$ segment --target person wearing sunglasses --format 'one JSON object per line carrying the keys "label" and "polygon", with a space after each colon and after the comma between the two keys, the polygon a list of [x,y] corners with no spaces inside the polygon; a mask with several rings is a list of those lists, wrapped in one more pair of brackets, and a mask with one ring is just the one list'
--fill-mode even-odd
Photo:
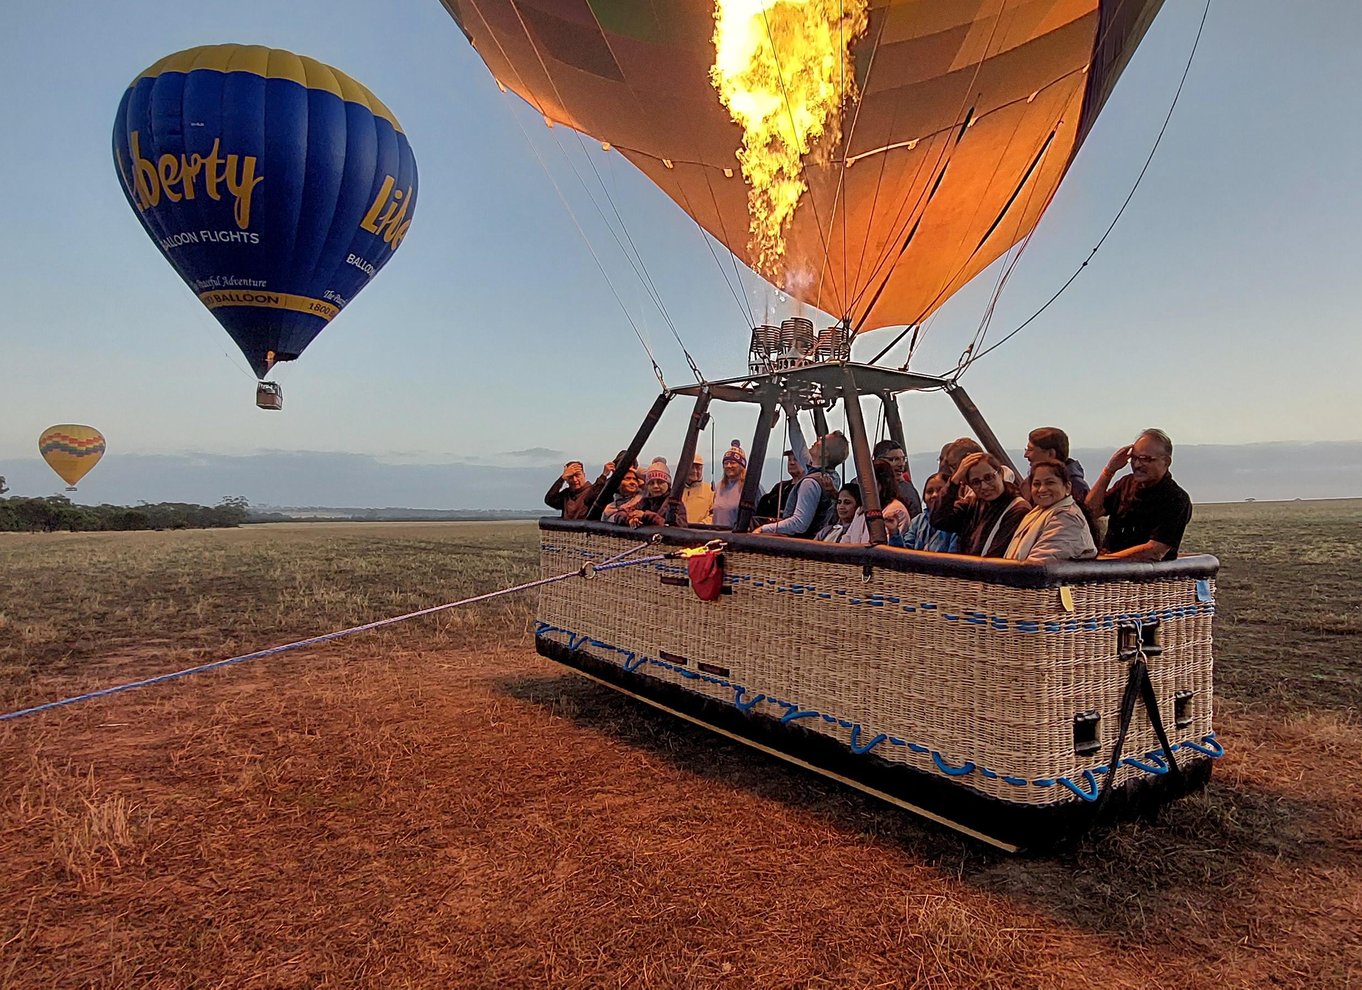
{"label": "person wearing sunglasses", "polygon": [[[1156,428],[1142,431],[1133,444],[1119,448],[1094,482],[1085,503],[1095,518],[1108,517],[1108,525],[1100,557],[1143,561],[1174,560],[1192,513],[1191,498],[1175,481],[1170,472],[1174,444],[1166,433]],[[1113,477],[1128,465],[1131,473],[1112,484]]]}
{"label": "person wearing sunglasses", "polygon": [[[1005,479],[1001,462],[990,453],[976,452],[968,455],[960,462],[939,502],[931,511],[930,520],[934,528],[960,535],[960,553],[983,557],[1003,557],[1018,526],[1031,507],[1020,496],[1016,483]],[[963,493],[966,488],[974,495],[967,499]]]}

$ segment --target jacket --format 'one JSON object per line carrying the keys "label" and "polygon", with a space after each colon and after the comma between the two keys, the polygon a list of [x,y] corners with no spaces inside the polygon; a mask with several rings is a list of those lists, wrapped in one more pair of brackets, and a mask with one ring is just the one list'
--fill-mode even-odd
{"label": "jacket", "polygon": [[1016,493],[1016,488],[1009,485],[999,497],[988,503],[961,499],[958,485],[950,483],[930,515],[930,522],[934,528],[960,534],[960,553],[984,557],[1003,557],[1018,526],[1029,510],[1029,505]]}
{"label": "jacket", "polygon": [[[639,525],[658,526],[665,526],[664,512],[667,495],[652,496],[644,494],[632,511],[641,512],[641,519]],[[680,501],[676,507],[675,526],[684,527],[688,525],[685,503]],[[617,517],[616,521],[628,524],[629,519]]]}
{"label": "jacket", "polygon": [[711,523],[711,515],[715,500],[715,490],[707,481],[688,483],[682,490],[682,501],[685,506],[688,519],[694,523],[707,524]]}
{"label": "jacket", "polygon": [[839,521],[823,528],[817,535],[818,540],[824,542],[847,544],[868,545],[870,541],[867,522],[862,509],[858,508],[852,522],[844,525]]}
{"label": "jacket", "polygon": [[560,478],[555,480],[546,493],[544,501],[547,506],[560,512],[563,519],[574,520],[585,519],[600,488],[600,482],[585,485],[580,489],[574,491],[565,487],[563,482]]}
{"label": "jacket", "polygon": [[1008,545],[1005,556],[1010,559],[1037,562],[1060,560],[1090,559],[1096,557],[1097,552],[1086,516],[1070,495],[1049,508],[1034,507],[1022,520]]}

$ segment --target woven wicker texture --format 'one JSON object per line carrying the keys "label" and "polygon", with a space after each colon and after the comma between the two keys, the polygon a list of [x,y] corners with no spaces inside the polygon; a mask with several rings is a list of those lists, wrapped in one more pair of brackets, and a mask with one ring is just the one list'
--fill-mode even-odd
{"label": "woven wicker texture", "polygon": [[[1198,601],[1195,580],[1118,581],[1072,586],[1073,611],[1065,609],[1058,589],[1022,589],[877,567],[866,581],[861,567],[728,550],[726,570],[734,592],[712,603],[701,602],[688,587],[664,582],[685,576],[684,562],[667,561],[545,587],[540,599],[541,634],[558,636],[597,657],[773,719],[796,718],[800,725],[887,760],[955,779],[959,784],[1015,804],[1043,805],[1080,799],[1057,778],[1086,782],[1084,770],[1100,772],[1114,745],[1129,664],[1118,660],[1118,621],[1125,617],[1159,616],[1163,653],[1148,660],[1165,726],[1173,743],[1199,742],[1212,732],[1212,601]],[[540,553],[545,576],[620,552],[637,540],[632,532],[614,536],[545,531]],[[1137,759],[1159,748],[1148,718],[1137,710],[1123,753]],[[1098,751],[1088,756],[1075,755],[1074,716],[1098,711]],[[1174,728],[1174,694],[1190,690],[1190,725]],[[1122,765],[1116,787],[1146,771]]]}

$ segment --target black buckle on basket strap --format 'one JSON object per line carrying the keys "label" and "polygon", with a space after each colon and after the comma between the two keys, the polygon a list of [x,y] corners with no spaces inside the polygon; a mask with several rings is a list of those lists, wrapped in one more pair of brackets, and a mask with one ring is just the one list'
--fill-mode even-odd
{"label": "black buckle on basket strap", "polygon": [[[1180,784],[1183,777],[1161,719],[1157,698],[1146,661],[1145,634],[1142,622],[1122,623],[1122,631],[1128,626],[1133,627],[1136,646],[1121,704],[1117,739],[1108,766],[1108,772],[1094,810],[1099,813],[1112,789],[1118,771],[1127,734],[1132,721],[1137,701],[1142,701],[1168,766],[1168,771]],[[1123,649],[1121,659],[1126,659]]]}

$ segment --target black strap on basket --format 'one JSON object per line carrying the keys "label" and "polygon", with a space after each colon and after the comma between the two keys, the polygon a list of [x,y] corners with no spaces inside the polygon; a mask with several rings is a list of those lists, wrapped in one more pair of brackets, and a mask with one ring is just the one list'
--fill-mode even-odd
{"label": "black strap on basket", "polygon": [[[1121,703],[1118,737],[1108,764],[1108,771],[1094,809],[1094,815],[1099,814],[1113,788],[1128,731],[1134,714],[1137,700],[1142,701],[1168,765],[1169,771],[1181,784],[1183,775],[1176,759],[1162,722],[1156,694],[1149,672],[1144,649],[1140,645],[1131,664],[1126,686]],[[1136,634],[1138,641],[1139,631],[1137,627]]]}

